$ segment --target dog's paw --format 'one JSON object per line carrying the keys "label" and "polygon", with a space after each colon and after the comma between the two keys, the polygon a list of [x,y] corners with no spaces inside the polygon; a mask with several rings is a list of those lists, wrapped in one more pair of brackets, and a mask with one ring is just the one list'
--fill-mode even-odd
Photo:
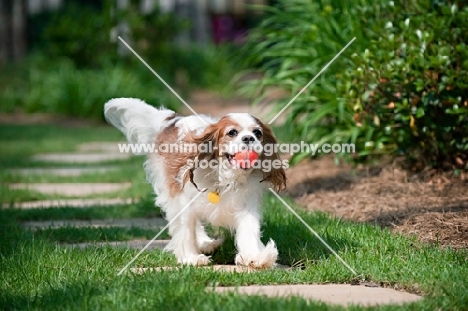
{"label": "dog's paw", "polygon": [[214,240],[206,240],[200,243],[199,248],[200,252],[204,254],[210,254],[212,253],[221,246],[224,241],[223,237],[218,239]]}
{"label": "dog's paw", "polygon": [[201,266],[208,265],[210,262],[210,257],[207,256],[203,254],[191,254],[182,258],[178,259],[178,263],[185,265]]}
{"label": "dog's paw", "polygon": [[259,269],[264,269],[273,267],[276,263],[278,255],[278,251],[273,240],[270,240],[266,246],[263,250],[256,254],[237,254],[235,260],[236,265],[240,265],[245,266],[252,268]]}

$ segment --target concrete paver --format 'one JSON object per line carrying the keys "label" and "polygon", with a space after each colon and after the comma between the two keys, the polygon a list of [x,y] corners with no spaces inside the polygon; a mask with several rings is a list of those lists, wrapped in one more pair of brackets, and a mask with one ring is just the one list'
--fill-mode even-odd
{"label": "concrete paver", "polygon": [[46,194],[54,194],[64,196],[83,197],[91,195],[110,193],[125,190],[131,187],[131,183],[18,183],[16,184],[10,184],[9,187],[11,189],[28,189],[37,191]]}
{"label": "concrete paver", "polygon": [[271,297],[281,297],[298,296],[310,300],[320,301],[331,304],[346,306],[352,304],[367,306],[374,306],[388,304],[399,304],[415,302],[423,298],[414,294],[394,290],[390,288],[374,287],[368,287],[361,285],[337,284],[324,284],[326,285],[314,284],[309,285],[301,284],[299,285],[278,285],[258,286],[222,287],[218,287],[208,290],[213,290],[218,293],[235,292],[248,295],[265,295]]}
{"label": "concrete paver", "polygon": [[[128,248],[140,250],[148,244],[151,240],[132,240],[128,241],[120,241],[98,242],[75,243],[71,244],[60,244],[63,246],[83,249],[89,247],[107,247],[107,246],[119,248]],[[164,249],[170,241],[168,240],[155,240],[150,244],[146,250],[150,251],[154,249]]]}
{"label": "concrete paver", "polygon": [[[136,200],[129,198],[119,198],[105,199],[101,198],[95,199],[66,199],[46,200],[19,202],[13,204],[11,207],[21,209],[29,209],[52,208],[68,207],[75,208],[87,208],[95,206],[103,206],[126,205],[131,204],[137,202]],[[11,206],[8,204],[3,204],[3,208],[7,208]]]}
{"label": "concrete paver", "polygon": [[164,227],[167,223],[166,219],[160,218],[127,218],[125,219],[104,219],[82,220],[61,220],[39,221],[31,221],[23,222],[22,225],[23,227],[32,229],[45,228],[75,227],[77,228],[84,227],[91,227],[95,228],[106,227],[122,227],[155,228]]}
{"label": "concrete paver", "polygon": [[113,153],[62,153],[40,154],[35,155],[30,158],[34,161],[48,162],[55,163],[71,163],[76,164],[95,163],[99,163],[112,161],[125,160],[129,159],[134,154],[130,153],[122,153],[117,152]]}
{"label": "concrete paver", "polygon": [[111,171],[117,170],[119,168],[115,166],[101,166],[97,167],[89,167],[83,168],[77,167],[55,168],[30,168],[14,169],[7,171],[14,174],[27,175],[45,175],[66,176],[70,176],[72,177],[87,174],[105,173]]}
{"label": "concrete paver", "polygon": [[[245,273],[249,273],[259,271],[259,270],[243,266],[233,265],[221,265],[215,264],[217,265],[211,265],[199,267],[206,269],[212,269],[215,271],[230,272]],[[149,272],[157,272],[161,270],[171,270],[180,268],[182,266],[161,266],[163,267],[137,268],[131,268],[130,271],[136,274],[141,274]],[[277,265],[274,269],[292,270],[292,268],[287,266],[281,265]]]}
{"label": "concrete paver", "polygon": [[77,150],[80,152],[89,152],[98,153],[96,152],[105,153],[117,153],[120,151],[118,145],[128,143],[125,141],[108,142],[102,141],[104,142],[90,142],[82,143],[77,146]]}

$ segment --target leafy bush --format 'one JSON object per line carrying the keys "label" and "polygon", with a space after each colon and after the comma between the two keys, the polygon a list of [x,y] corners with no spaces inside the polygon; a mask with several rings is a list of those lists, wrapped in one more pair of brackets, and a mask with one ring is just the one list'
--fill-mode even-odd
{"label": "leafy bush", "polygon": [[[428,166],[442,168],[468,168],[468,51],[467,47],[468,39],[468,6],[443,4],[431,7],[428,1],[401,2],[395,1],[376,6],[358,8],[362,21],[369,21],[364,29],[371,43],[365,51],[353,55],[351,66],[342,76],[342,80],[354,80],[348,91],[348,99],[354,103],[355,121],[361,132],[366,134],[362,139],[367,151],[373,154],[389,153],[406,155],[417,170]],[[381,11],[388,15],[383,18]]]}
{"label": "leafy bush", "polygon": [[180,31],[190,28],[190,24],[188,20],[181,19],[172,13],[160,13],[158,9],[146,14],[140,13],[140,1],[136,0],[129,1],[127,9],[121,10],[112,10],[112,1],[106,0],[101,10],[95,6],[85,5],[80,9],[78,4],[73,1],[68,3],[59,11],[50,14],[39,42],[36,47],[45,55],[51,58],[64,57],[69,58],[77,68],[102,68],[121,61],[139,70],[141,63],[130,51],[124,56],[117,55],[117,38],[113,37],[113,43],[109,34],[117,35],[116,30],[119,23],[128,28],[129,44],[170,84],[180,82],[194,86],[207,86],[220,80],[212,77],[223,73],[228,66],[228,53],[210,46],[199,47],[195,45],[179,46],[174,43],[174,39]]}
{"label": "leafy bush", "polygon": [[176,110],[180,103],[150,71],[130,51],[126,57],[117,55],[117,44],[110,41],[111,29],[120,21],[125,21],[131,31],[131,45],[148,63],[157,72],[185,98],[192,87],[201,87],[222,88],[231,78],[233,70],[229,65],[229,55],[226,50],[208,46],[203,48],[191,45],[184,47],[175,46],[172,40],[179,30],[188,27],[187,23],[177,18],[172,14],[162,14],[157,10],[150,14],[142,14],[139,10],[140,1],[132,0],[127,9],[111,14],[110,7],[113,1],[107,0],[100,5],[79,5],[77,1],[69,1],[59,12],[51,12],[32,19],[33,25],[39,26],[32,43],[34,52],[20,64],[10,64],[5,71],[0,72],[0,94],[2,98],[0,111],[5,112],[19,111],[32,112],[45,112],[98,119],[102,119],[102,106],[109,99],[115,97],[138,97],[156,105],[164,105]]}
{"label": "leafy bush", "polygon": [[[468,82],[467,67],[467,53],[468,32],[465,25],[468,17],[468,7],[461,5],[440,4],[432,7],[427,1],[420,0],[409,3],[405,1],[361,1],[353,6],[324,0],[316,2],[301,0],[294,0],[294,6],[285,0],[279,2],[279,7],[270,9],[271,14],[251,37],[249,65],[260,65],[265,74],[265,79],[248,84],[247,90],[265,95],[267,86],[276,85],[290,91],[291,98],[355,35],[356,40],[319,79],[294,102],[285,126],[293,127],[295,138],[321,143],[347,142],[356,144],[357,154],[347,158],[361,161],[384,154],[403,155],[418,169],[428,166],[444,168],[466,167],[468,146],[468,112],[466,92]],[[299,160],[309,155],[301,154],[293,159]],[[286,100],[279,103],[278,110],[284,106]]]}
{"label": "leafy bush", "polygon": [[170,83],[178,86],[182,89],[187,90],[195,88],[208,88],[220,91],[226,88],[226,86],[232,78],[236,71],[231,62],[232,54],[229,50],[229,46],[212,46],[208,45],[203,47],[192,45],[185,47],[179,47],[172,45],[167,45],[157,50],[157,53],[150,53],[146,58],[153,68]]}
{"label": "leafy bush", "polygon": [[[35,48],[50,57],[66,57],[72,60],[78,68],[96,68],[118,60],[117,47],[117,30],[120,26],[125,28],[132,40],[128,43],[137,45],[141,53],[153,53],[166,43],[171,41],[180,30],[187,28],[190,24],[171,13],[160,13],[158,9],[146,14],[140,13],[140,1],[133,0],[129,2],[126,9],[116,9],[116,2],[109,0],[105,0],[99,5],[89,5],[75,0],[67,2],[60,10],[47,13],[45,17],[41,15],[37,17],[46,25],[41,25],[43,31],[36,35],[39,39],[35,43]],[[36,22],[33,16],[32,23]]]}
{"label": "leafy bush", "polygon": [[[33,47],[51,58],[66,57],[72,60],[76,66],[80,68],[87,67],[97,67],[101,66],[103,62],[115,61],[117,57],[117,47],[116,43],[110,42],[110,35],[112,26],[110,14],[91,5],[81,4],[74,1],[69,1],[60,10],[47,13],[46,18],[42,17],[42,32],[36,35],[38,38]],[[32,21],[34,24],[34,15]]]}
{"label": "leafy bush", "polygon": [[101,69],[78,69],[69,59],[61,59],[53,65],[48,61],[34,60],[36,66],[29,71],[28,87],[23,89],[22,93],[16,92],[6,92],[3,103],[7,107],[22,107],[25,112],[44,112],[97,119],[102,119],[103,104],[110,99],[116,97],[134,97],[141,98],[154,105],[162,105],[174,109],[178,106],[178,102],[160,83],[156,78],[150,82],[142,78],[138,71],[127,69],[122,66],[111,66]]}

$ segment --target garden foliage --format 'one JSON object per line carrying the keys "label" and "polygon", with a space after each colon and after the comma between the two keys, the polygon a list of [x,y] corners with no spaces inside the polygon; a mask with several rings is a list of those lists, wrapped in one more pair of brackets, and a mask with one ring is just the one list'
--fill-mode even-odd
{"label": "garden foliage", "polygon": [[[133,49],[167,82],[185,97],[191,87],[218,87],[222,81],[229,81],[230,75],[227,53],[223,50],[215,51],[213,47],[179,46],[174,43],[174,39],[181,30],[191,27],[188,22],[177,17],[171,13],[162,13],[156,8],[152,13],[142,14],[139,7],[141,1],[131,0],[126,10],[116,10],[115,2],[110,0],[96,1],[92,6],[89,2],[66,1],[60,10],[55,12],[47,12],[31,18],[31,25],[35,27],[31,37],[31,52],[27,59],[17,64],[10,64],[0,72],[0,95],[2,99],[0,111],[47,112],[103,120],[102,109],[104,103],[112,97],[135,97],[140,98],[155,106],[162,105],[175,110],[180,105],[178,101],[141,61],[124,46],[118,47],[118,35],[124,36]],[[120,27],[125,28],[126,36],[116,30]]]}
{"label": "garden foliage", "polygon": [[[269,9],[269,16],[250,38],[247,61],[251,65],[259,66],[266,75],[263,79],[249,83],[245,90],[265,95],[269,86],[279,86],[289,91],[290,96],[278,104],[278,111],[293,96],[348,42],[356,35],[357,40],[292,105],[286,125],[292,127],[296,138],[311,142],[326,143],[347,142],[356,144],[356,154],[347,157],[356,161],[361,161],[384,154],[405,155],[414,169],[421,169],[428,166],[439,168],[467,168],[468,156],[468,53],[466,45],[468,41],[468,5],[439,2],[435,4],[425,0],[409,1],[359,1],[345,4],[340,1],[317,1],[295,0],[291,1],[280,1],[277,6]],[[302,154],[295,157],[297,161],[308,155]]]}

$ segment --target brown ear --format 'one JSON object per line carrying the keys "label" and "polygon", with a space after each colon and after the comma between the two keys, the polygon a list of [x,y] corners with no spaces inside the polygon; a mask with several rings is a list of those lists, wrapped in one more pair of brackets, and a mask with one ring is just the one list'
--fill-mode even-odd
{"label": "brown ear", "polygon": [[[262,168],[263,174],[263,180],[260,182],[267,181],[272,184],[275,191],[278,192],[286,188],[286,175],[281,163],[281,165],[278,169],[271,167],[271,171],[264,171]],[[256,120],[263,129],[263,146],[268,145],[272,146],[277,144],[276,139],[270,127],[259,120],[255,117]],[[276,148],[271,148],[272,151],[271,155],[265,155],[265,152],[262,154],[261,161],[269,160],[271,165],[275,160],[281,162],[279,154],[277,152],[273,152]]]}
{"label": "brown ear", "polygon": [[[220,135],[220,130],[217,124],[210,124],[201,134],[197,135],[191,134],[187,135],[184,139],[184,143],[193,144],[197,149],[190,152],[186,154],[186,162],[190,160],[195,161],[196,159],[201,160],[212,160],[217,159],[218,155],[218,143]],[[198,191],[200,191],[197,185],[193,180],[193,171],[197,168],[194,166],[188,168],[182,176],[181,190],[189,180],[193,184]],[[204,145],[202,149],[201,145]],[[207,150],[205,151],[199,151],[201,150]]]}
{"label": "brown ear", "polygon": [[[197,157],[200,159],[216,159],[218,156],[218,144],[220,136],[221,129],[219,128],[218,124],[210,124],[201,134],[197,135],[192,134],[186,137],[186,139],[189,143],[196,144],[200,150],[203,149],[207,152],[201,152],[194,155],[194,158]],[[204,148],[200,148],[201,145],[204,145]]]}
{"label": "brown ear", "polygon": [[[170,177],[168,181],[171,195],[172,196],[181,191],[189,181],[199,190],[193,179],[193,172],[195,168],[195,163],[196,159],[200,160],[205,159],[209,160],[217,158],[217,148],[220,132],[218,124],[212,124],[205,129],[200,135],[188,134],[183,140],[179,146],[184,149],[177,150],[177,154],[173,154],[171,150],[163,151],[159,150],[159,154],[163,157],[165,165],[164,167],[167,173]],[[163,131],[157,138],[156,143],[159,146],[166,144],[172,144],[176,141],[179,134],[177,129],[173,123]],[[206,152],[201,152],[200,144],[206,144],[205,148]]]}

